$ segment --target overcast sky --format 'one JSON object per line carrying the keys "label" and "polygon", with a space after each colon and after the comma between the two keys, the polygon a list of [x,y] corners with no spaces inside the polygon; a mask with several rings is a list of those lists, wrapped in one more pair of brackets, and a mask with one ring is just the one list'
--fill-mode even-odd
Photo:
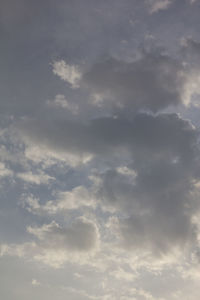
{"label": "overcast sky", "polygon": [[0,253],[0,295],[5,300],[155,300],[199,300],[200,262],[200,53],[200,0],[0,0]]}

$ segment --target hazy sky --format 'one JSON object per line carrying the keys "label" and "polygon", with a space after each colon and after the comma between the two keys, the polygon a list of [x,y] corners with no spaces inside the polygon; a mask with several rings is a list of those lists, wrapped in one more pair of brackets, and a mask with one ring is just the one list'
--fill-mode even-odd
{"label": "hazy sky", "polygon": [[200,102],[200,0],[0,0],[0,220],[0,293],[3,300],[159,300],[198,300],[200,296],[199,288],[200,274]]}

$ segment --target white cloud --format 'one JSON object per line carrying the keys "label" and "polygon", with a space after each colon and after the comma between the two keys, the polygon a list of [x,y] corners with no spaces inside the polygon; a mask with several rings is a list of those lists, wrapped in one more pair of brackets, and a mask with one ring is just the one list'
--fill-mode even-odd
{"label": "white cloud", "polygon": [[93,155],[89,153],[85,153],[79,154],[66,151],[58,149],[53,149],[45,145],[42,145],[36,141],[35,142],[31,141],[29,137],[27,135],[23,135],[22,139],[25,141],[25,145],[26,145],[24,153],[26,159],[30,160],[31,161],[36,164],[42,164],[44,168],[47,167],[61,163],[72,167],[76,167],[81,164],[86,164],[92,159]]}
{"label": "white cloud", "polygon": [[78,88],[79,86],[79,80],[80,80],[82,75],[78,67],[78,66],[73,65],[69,65],[63,60],[59,60],[61,61],[57,61],[53,62],[53,73],[58,76],[63,80],[67,82],[71,85],[72,88]]}
{"label": "white cloud", "polygon": [[55,180],[55,178],[50,176],[42,171],[36,172],[38,173],[34,173],[30,171],[29,172],[19,173],[16,176],[22,180],[28,183],[33,184],[39,185],[42,184],[50,184],[48,183],[52,180]]}
{"label": "white cloud", "polygon": [[22,194],[21,200],[20,198],[19,204],[28,211],[34,214],[40,211],[41,210],[41,206],[39,202],[39,199],[34,197],[33,195],[28,195],[28,196],[24,194],[23,196]]}
{"label": "white cloud", "polygon": [[51,200],[47,201],[44,205],[40,204],[39,199],[33,197],[33,195],[23,195],[22,200],[22,206],[26,208],[28,211],[33,213],[34,214],[45,214],[54,215],[60,213],[66,213],[67,211],[80,209],[84,207],[86,207],[90,209],[94,209],[96,206],[95,196],[91,191],[87,189],[83,186],[77,186],[70,191],[66,191],[58,192],[55,195],[56,200]]}
{"label": "white cloud", "polygon": [[185,83],[182,90],[182,96],[183,102],[186,106],[190,106],[188,105],[192,104],[195,106],[200,106],[199,101],[195,101],[194,98],[194,97],[198,95],[199,98],[200,94],[200,74],[199,70],[193,70],[189,72],[188,73],[185,77],[186,78]]}
{"label": "white cloud", "polygon": [[158,12],[158,11],[168,9],[168,7],[172,4],[172,0],[148,0],[148,2],[147,2],[150,7],[150,13],[152,14]]}
{"label": "white cloud", "polygon": [[58,192],[56,196],[57,200],[55,201],[48,201],[43,207],[44,210],[50,214],[54,214],[60,212],[62,212],[68,210],[79,209],[82,207],[86,207],[95,208],[96,204],[95,202],[94,195],[83,186],[80,186],[76,187],[70,191],[62,192]]}

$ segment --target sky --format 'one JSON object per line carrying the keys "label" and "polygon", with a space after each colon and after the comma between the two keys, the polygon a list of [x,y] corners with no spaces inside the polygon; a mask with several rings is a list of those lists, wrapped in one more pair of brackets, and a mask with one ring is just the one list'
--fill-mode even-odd
{"label": "sky", "polygon": [[0,288],[2,300],[65,300],[199,300],[200,262],[200,50],[200,0],[194,0],[20,0],[0,0],[0,206]]}

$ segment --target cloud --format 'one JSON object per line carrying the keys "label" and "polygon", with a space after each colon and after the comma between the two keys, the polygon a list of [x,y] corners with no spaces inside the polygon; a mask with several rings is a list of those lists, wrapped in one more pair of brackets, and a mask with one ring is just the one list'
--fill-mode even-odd
{"label": "cloud", "polygon": [[150,12],[151,14],[156,13],[161,10],[165,10],[169,8],[168,7],[172,4],[172,0],[148,0],[147,3],[150,7]]}
{"label": "cloud", "polygon": [[45,173],[41,171],[36,173],[29,171],[30,172],[19,173],[15,176],[18,176],[16,177],[28,183],[33,184],[39,185],[42,184],[50,184],[48,183],[52,180],[54,180],[56,179],[52,177]]}
{"label": "cloud", "polygon": [[100,95],[104,100],[104,105],[109,104],[119,110],[131,110],[131,112],[143,109],[147,109],[153,111],[157,111],[165,108],[171,105],[178,105],[181,101],[181,91],[184,84],[183,67],[169,56],[155,52],[142,54],[140,59],[132,62],[124,62],[111,57],[95,63],[88,72],[84,73],[81,81],[83,85],[87,86],[90,91],[95,95]]}
{"label": "cloud", "polygon": [[25,150],[25,158],[29,161],[30,161],[36,165],[40,164],[44,167],[42,168],[47,168],[51,166],[56,165],[62,164],[67,166],[76,167],[83,164],[87,164],[92,159],[92,155],[88,153],[84,153],[77,155],[77,153],[67,152],[66,149],[61,150],[59,146],[57,149],[53,149],[53,147],[49,147],[45,142],[42,146],[41,144],[34,141],[27,136],[23,134],[23,142],[24,140],[26,145]]}
{"label": "cloud", "polygon": [[[170,252],[173,249],[181,249],[197,243],[196,236],[196,227],[192,222],[192,216],[198,207],[192,194],[197,187],[196,183],[200,180],[199,166],[200,162],[198,143],[198,132],[189,121],[182,119],[176,114],[163,114],[153,115],[145,113],[139,113],[130,120],[123,118],[115,118],[111,117],[94,119],[86,124],[70,121],[50,123],[45,121],[25,123],[21,128],[24,134],[37,146],[45,144],[46,147],[53,150],[70,152],[79,155],[86,153],[91,154],[94,158],[106,161],[117,153],[116,168],[109,167],[105,170],[97,171],[97,184],[94,196],[100,199],[104,208],[108,205],[108,210],[121,214],[123,218],[119,218],[118,234],[122,236],[122,244],[129,249],[148,249],[154,256]],[[48,202],[41,208],[49,212],[58,212],[61,208],[86,204],[79,200],[79,191],[84,188],[79,188],[65,194],[66,200],[62,197],[55,202]],[[129,165],[123,165],[120,159],[120,153],[128,157]],[[86,203],[89,198],[86,196]]]}
{"label": "cloud", "polygon": [[198,242],[195,239],[195,232],[196,228],[192,225],[189,218],[180,212],[176,216],[172,215],[171,217],[164,215],[159,216],[155,214],[149,215],[138,216],[134,215],[124,220],[121,220],[119,223],[118,231],[121,236],[121,242],[123,246],[130,251],[134,251],[137,253],[141,251],[149,253],[155,257],[155,258],[159,258],[163,256],[182,251],[183,253],[187,253],[188,250],[191,251],[193,245]]}
{"label": "cloud", "polygon": [[48,224],[45,224],[40,227],[33,227],[29,226],[27,229],[28,233],[32,234],[36,238],[36,242],[29,242],[22,244],[1,244],[0,249],[0,256],[10,255],[33,260],[43,263],[55,268],[59,268],[69,261],[76,263],[86,263],[88,256],[93,255],[98,248],[99,238],[99,232],[95,223],[91,221],[87,220],[83,218],[76,219],[69,227],[62,227],[54,221]]}
{"label": "cloud", "polygon": [[13,176],[13,171],[10,169],[6,167],[4,163],[0,162],[0,176],[1,178]]}
{"label": "cloud", "polygon": [[89,251],[96,247],[97,239],[97,228],[92,223],[87,221],[83,219],[79,219],[73,223],[71,227],[63,228],[54,221],[52,223],[43,225],[42,227],[27,227],[27,231],[35,236],[45,247],[49,248],[58,248],[65,249],[73,251]]}
{"label": "cloud", "polygon": [[121,118],[105,117],[92,120],[87,123],[82,123],[77,121],[59,120],[54,121],[44,120],[27,120],[19,125],[19,129],[22,137],[27,143],[37,147],[45,147],[51,151],[57,151],[69,153],[76,155],[106,155],[113,152],[114,149],[121,151],[125,150],[134,155],[140,156],[150,152],[153,156],[159,155],[174,159],[179,155],[185,156],[186,164],[192,153],[192,143],[196,143],[197,133],[188,121],[181,119],[177,114],[162,114],[155,116],[149,114],[141,113],[135,116],[132,120]]}
{"label": "cloud", "polygon": [[69,191],[64,191],[56,192],[55,196],[56,200],[50,200],[43,204],[40,203],[38,198],[34,198],[33,195],[23,195],[21,202],[22,206],[28,210],[30,212],[34,214],[44,214],[55,215],[59,213],[64,213],[64,215],[67,211],[74,210],[79,210],[84,207],[91,208],[89,209],[93,209],[96,207],[95,196],[94,194],[85,187],[83,186],[78,186]]}
{"label": "cloud", "polygon": [[[85,102],[81,109],[86,111],[92,109],[88,107],[92,104],[93,108],[101,108],[103,111],[118,114],[123,112],[128,113],[134,113],[143,110],[157,112],[166,108],[176,106],[181,104],[187,106],[192,102],[194,94],[199,94],[199,79],[200,75],[199,57],[200,49],[199,42],[190,38],[183,38],[181,42],[181,46],[179,54],[181,55],[179,60],[171,57],[161,48],[153,48],[140,51],[137,58],[130,60],[124,61],[111,56],[102,57],[84,70],[77,81],[81,90],[89,92],[89,101]],[[74,114],[77,114],[79,108],[73,103],[67,103],[65,97],[61,99],[59,94],[57,98],[50,104],[58,107],[59,105],[68,109]]]}
{"label": "cloud", "polygon": [[186,64],[187,71],[185,75],[185,84],[183,88],[182,93],[183,102],[188,106],[190,105],[199,106],[199,100],[200,90],[199,86],[200,82],[200,65],[199,61],[200,57],[200,44],[198,41],[191,38],[183,38],[181,41],[181,54],[183,55],[185,66]]}
{"label": "cloud", "polygon": [[81,78],[81,73],[79,70],[78,66],[66,64],[64,60],[59,60],[61,61],[57,61],[53,62],[53,73],[58,76],[63,80],[70,84],[72,88],[78,88],[79,86],[79,84],[78,83]]}

